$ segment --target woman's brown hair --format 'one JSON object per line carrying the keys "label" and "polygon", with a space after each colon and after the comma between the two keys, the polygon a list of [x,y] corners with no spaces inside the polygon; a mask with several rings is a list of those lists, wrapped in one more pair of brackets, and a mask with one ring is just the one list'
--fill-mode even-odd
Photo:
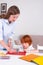
{"label": "woman's brown hair", "polygon": [[23,37],[22,35],[21,42],[22,43],[28,43],[30,46],[32,44],[32,40],[30,36],[31,35],[24,35]]}
{"label": "woman's brown hair", "polygon": [[20,11],[18,7],[14,5],[15,6],[12,6],[9,8],[7,13],[6,14],[5,19],[7,19],[11,16],[9,15],[12,15],[20,14]]}
{"label": "woman's brown hair", "polygon": [[6,14],[1,14],[0,16],[0,20],[2,18],[5,18]]}

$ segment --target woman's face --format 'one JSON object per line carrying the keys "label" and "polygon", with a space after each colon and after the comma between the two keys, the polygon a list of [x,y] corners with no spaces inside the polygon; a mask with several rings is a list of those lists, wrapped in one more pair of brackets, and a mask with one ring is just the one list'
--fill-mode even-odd
{"label": "woman's face", "polygon": [[11,22],[17,21],[16,20],[19,16],[19,14],[15,14],[17,15],[10,15],[9,19],[7,19]]}

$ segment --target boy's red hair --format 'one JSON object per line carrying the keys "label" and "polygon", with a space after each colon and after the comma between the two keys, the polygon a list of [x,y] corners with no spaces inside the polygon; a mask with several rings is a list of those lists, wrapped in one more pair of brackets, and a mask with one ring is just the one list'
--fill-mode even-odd
{"label": "boy's red hair", "polygon": [[24,35],[23,37],[22,35],[21,42],[22,43],[28,43],[30,46],[32,44],[32,40],[30,36],[31,35]]}

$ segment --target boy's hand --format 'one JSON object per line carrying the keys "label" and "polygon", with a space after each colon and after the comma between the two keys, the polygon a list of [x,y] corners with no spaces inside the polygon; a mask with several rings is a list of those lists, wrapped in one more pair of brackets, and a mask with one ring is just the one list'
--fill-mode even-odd
{"label": "boy's hand", "polygon": [[16,52],[15,48],[14,50],[11,49],[7,52],[12,53]]}
{"label": "boy's hand", "polygon": [[39,51],[35,49],[30,51],[32,53],[38,53]]}

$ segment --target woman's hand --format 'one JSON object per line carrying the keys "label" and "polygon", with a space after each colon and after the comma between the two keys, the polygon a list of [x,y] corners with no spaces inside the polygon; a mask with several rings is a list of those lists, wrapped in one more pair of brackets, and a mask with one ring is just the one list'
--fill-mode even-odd
{"label": "woman's hand", "polygon": [[12,49],[12,39],[10,39],[8,40],[8,44],[9,50],[7,51],[11,53],[16,52],[16,49]]}
{"label": "woman's hand", "polygon": [[8,42],[8,47],[12,48],[12,39],[9,39]]}

